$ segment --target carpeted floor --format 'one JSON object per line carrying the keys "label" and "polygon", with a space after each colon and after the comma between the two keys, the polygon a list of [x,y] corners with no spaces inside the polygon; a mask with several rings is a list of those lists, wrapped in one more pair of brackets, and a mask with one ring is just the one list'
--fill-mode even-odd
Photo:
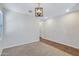
{"label": "carpeted floor", "polygon": [[54,47],[53,47],[41,42],[35,42],[33,43],[23,45],[10,48],[3,49],[2,56],[69,56],[71,55],[58,49]]}

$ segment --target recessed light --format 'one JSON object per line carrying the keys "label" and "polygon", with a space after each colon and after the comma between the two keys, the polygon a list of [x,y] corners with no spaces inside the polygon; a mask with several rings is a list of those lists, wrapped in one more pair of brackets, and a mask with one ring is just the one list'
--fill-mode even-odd
{"label": "recessed light", "polygon": [[71,10],[67,9],[66,8],[66,12],[69,12]]}

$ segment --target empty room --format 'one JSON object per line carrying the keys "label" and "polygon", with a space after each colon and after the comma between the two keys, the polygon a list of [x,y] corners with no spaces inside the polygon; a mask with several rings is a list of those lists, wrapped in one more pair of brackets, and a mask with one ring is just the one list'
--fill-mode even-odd
{"label": "empty room", "polygon": [[79,56],[79,3],[0,3],[0,56]]}

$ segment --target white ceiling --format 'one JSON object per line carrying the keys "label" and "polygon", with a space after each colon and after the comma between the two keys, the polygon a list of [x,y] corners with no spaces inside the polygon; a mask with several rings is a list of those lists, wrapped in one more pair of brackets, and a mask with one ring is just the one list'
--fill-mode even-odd
{"label": "white ceiling", "polygon": [[[74,10],[79,9],[78,6],[79,8],[79,4],[73,3],[41,3],[41,5],[40,6],[44,8],[44,16],[41,18],[45,18],[48,17],[49,18],[59,16],[65,14],[66,14],[66,10],[69,9],[71,12],[73,8],[74,9],[76,9]],[[2,5],[6,6],[5,7],[5,8],[13,11],[22,13],[27,14],[30,16],[36,17],[35,16],[35,12],[34,11],[35,9],[34,8],[38,6],[37,3],[7,3]],[[33,10],[32,11],[30,14],[29,10]]]}

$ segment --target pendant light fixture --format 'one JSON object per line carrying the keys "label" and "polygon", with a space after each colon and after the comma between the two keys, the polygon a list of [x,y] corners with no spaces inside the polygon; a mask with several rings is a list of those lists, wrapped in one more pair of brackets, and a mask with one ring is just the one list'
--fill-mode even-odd
{"label": "pendant light fixture", "polygon": [[38,17],[43,17],[43,9],[44,8],[40,7],[40,3],[38,3],[38,7],[35,8],[35,16]]}

